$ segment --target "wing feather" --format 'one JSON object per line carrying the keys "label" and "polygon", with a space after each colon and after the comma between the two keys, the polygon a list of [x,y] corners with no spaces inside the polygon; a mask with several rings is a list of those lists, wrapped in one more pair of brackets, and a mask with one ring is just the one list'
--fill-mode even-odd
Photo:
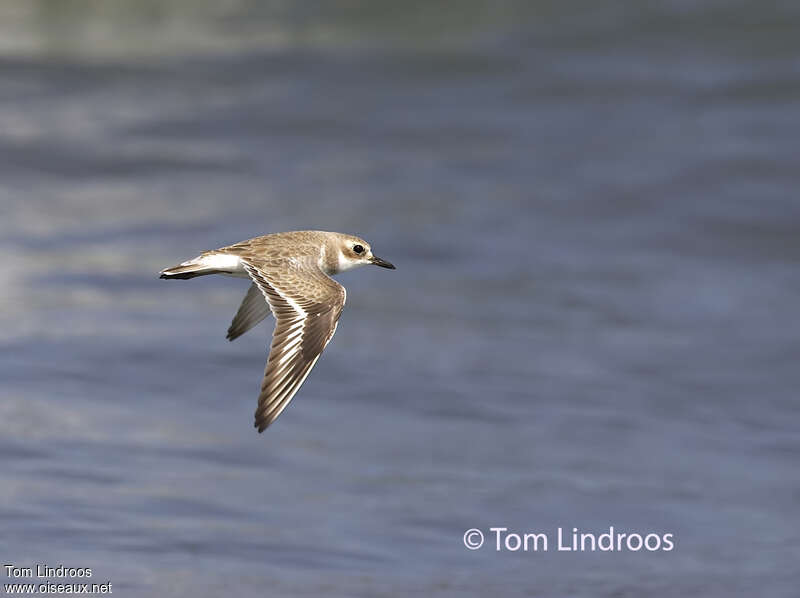
{"label": "wing feather", "polygon": [[227,332],[227,338],[231,342],[259,323],[270,314],[270,308],[260,290],[256,284],[252,283],[249,288]]}
{"label": "wing feather", "polygon": [[243,257],[242,261],[246,270],[264,297],[276,319],[276,323],[255,416],[255,425],[261,433],[275,420],[286,407],[307,377],[323,350],[334,334],[346,297],[345,289],[321,271],[317,265],[309,259],[304,261],[299,260],[267,261]]}

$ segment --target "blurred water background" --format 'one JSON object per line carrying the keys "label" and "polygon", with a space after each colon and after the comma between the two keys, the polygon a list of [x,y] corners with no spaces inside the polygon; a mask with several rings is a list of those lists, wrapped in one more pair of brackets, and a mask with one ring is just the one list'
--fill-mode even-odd
{"label": "blurred water background", "polygon": [[[4,563],[84,566],[121,596],[797,596],[800,555],[799,501],[800,263],[800,4],[727,1],[343,2],[5,0],[0,5],[0,320],[0,558]],[[230,344],[223,336],[248,284],[218,276],[178,283],[158,280],[157,271],[211,248],[268,232],[308,228],[361,234],[398,270],[363,269],[340,276],[350,294],[336,337],[278,424],[259,436],[251,426],[272,320]],[[461,534],[470,527],[552,532],[557,526],[600,532],[612,525],[623,531],[675,533],[676,549],[668,553],[502,553],[465,550]]]}

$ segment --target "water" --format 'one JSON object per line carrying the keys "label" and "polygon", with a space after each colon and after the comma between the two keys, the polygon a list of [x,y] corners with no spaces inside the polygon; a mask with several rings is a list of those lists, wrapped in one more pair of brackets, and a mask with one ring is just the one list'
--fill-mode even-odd
{"label": "water", "polygon": [[[795,596],[797,584],[800,345],[798,263],[799,11],[795,3],[687,2],[463,3],[458,10],[380,2],[320,6],[290,3],[70,3],[20,1],[3,3],[0,54],[0,283],[0,451],[0,556],[4,564],[88,567],[121,596],[487,596]],[[250,427],[271,324],[269,320],[232,344],[223,337],[247,285],[231,278],[158,281],[158,270],[211,248],[267,232],[317,227],[361,234],[398,270],[363,269],[340,276],[350,292],[336,337],[287,411],[263,436]],[[559,526],[602,533],[610,526],[629,532],[675,534],[672,552],[495,552],[491,536],[481,551],[466,551],[461,537],[468,528],[553,532]]]}

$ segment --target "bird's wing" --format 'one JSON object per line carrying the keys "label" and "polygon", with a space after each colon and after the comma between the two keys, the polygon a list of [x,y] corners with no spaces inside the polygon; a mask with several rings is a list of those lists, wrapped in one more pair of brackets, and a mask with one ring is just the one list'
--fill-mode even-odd
{"label": "bird's wing", "polygon": [[270,308],[258,286],[253,282],[249,288],[227,332],[227,339],[231,341],[234,340],[256,325],[269,315]]}
{"label": "bird's wing", "polygon": [[263,294],[276,319],[276,323],[255,416],[255,425],[260,433],[277,418],[295,394],[304,381],[323,350],[334,334],[346,297],[345,289],[321,271],[316,264],[305,260],[284,260],[280,262],[250,258],[242,258],[245,269]]}

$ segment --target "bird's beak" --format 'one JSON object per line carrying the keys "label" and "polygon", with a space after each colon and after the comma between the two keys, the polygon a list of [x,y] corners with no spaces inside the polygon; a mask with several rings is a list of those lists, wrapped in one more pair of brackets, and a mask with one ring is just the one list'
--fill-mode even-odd
{"label": "bird's beak", "polygon": [[394,265],[387,261],[373,255],[369,260],[373,264],[385,268],[392,269],[396,269]]}

